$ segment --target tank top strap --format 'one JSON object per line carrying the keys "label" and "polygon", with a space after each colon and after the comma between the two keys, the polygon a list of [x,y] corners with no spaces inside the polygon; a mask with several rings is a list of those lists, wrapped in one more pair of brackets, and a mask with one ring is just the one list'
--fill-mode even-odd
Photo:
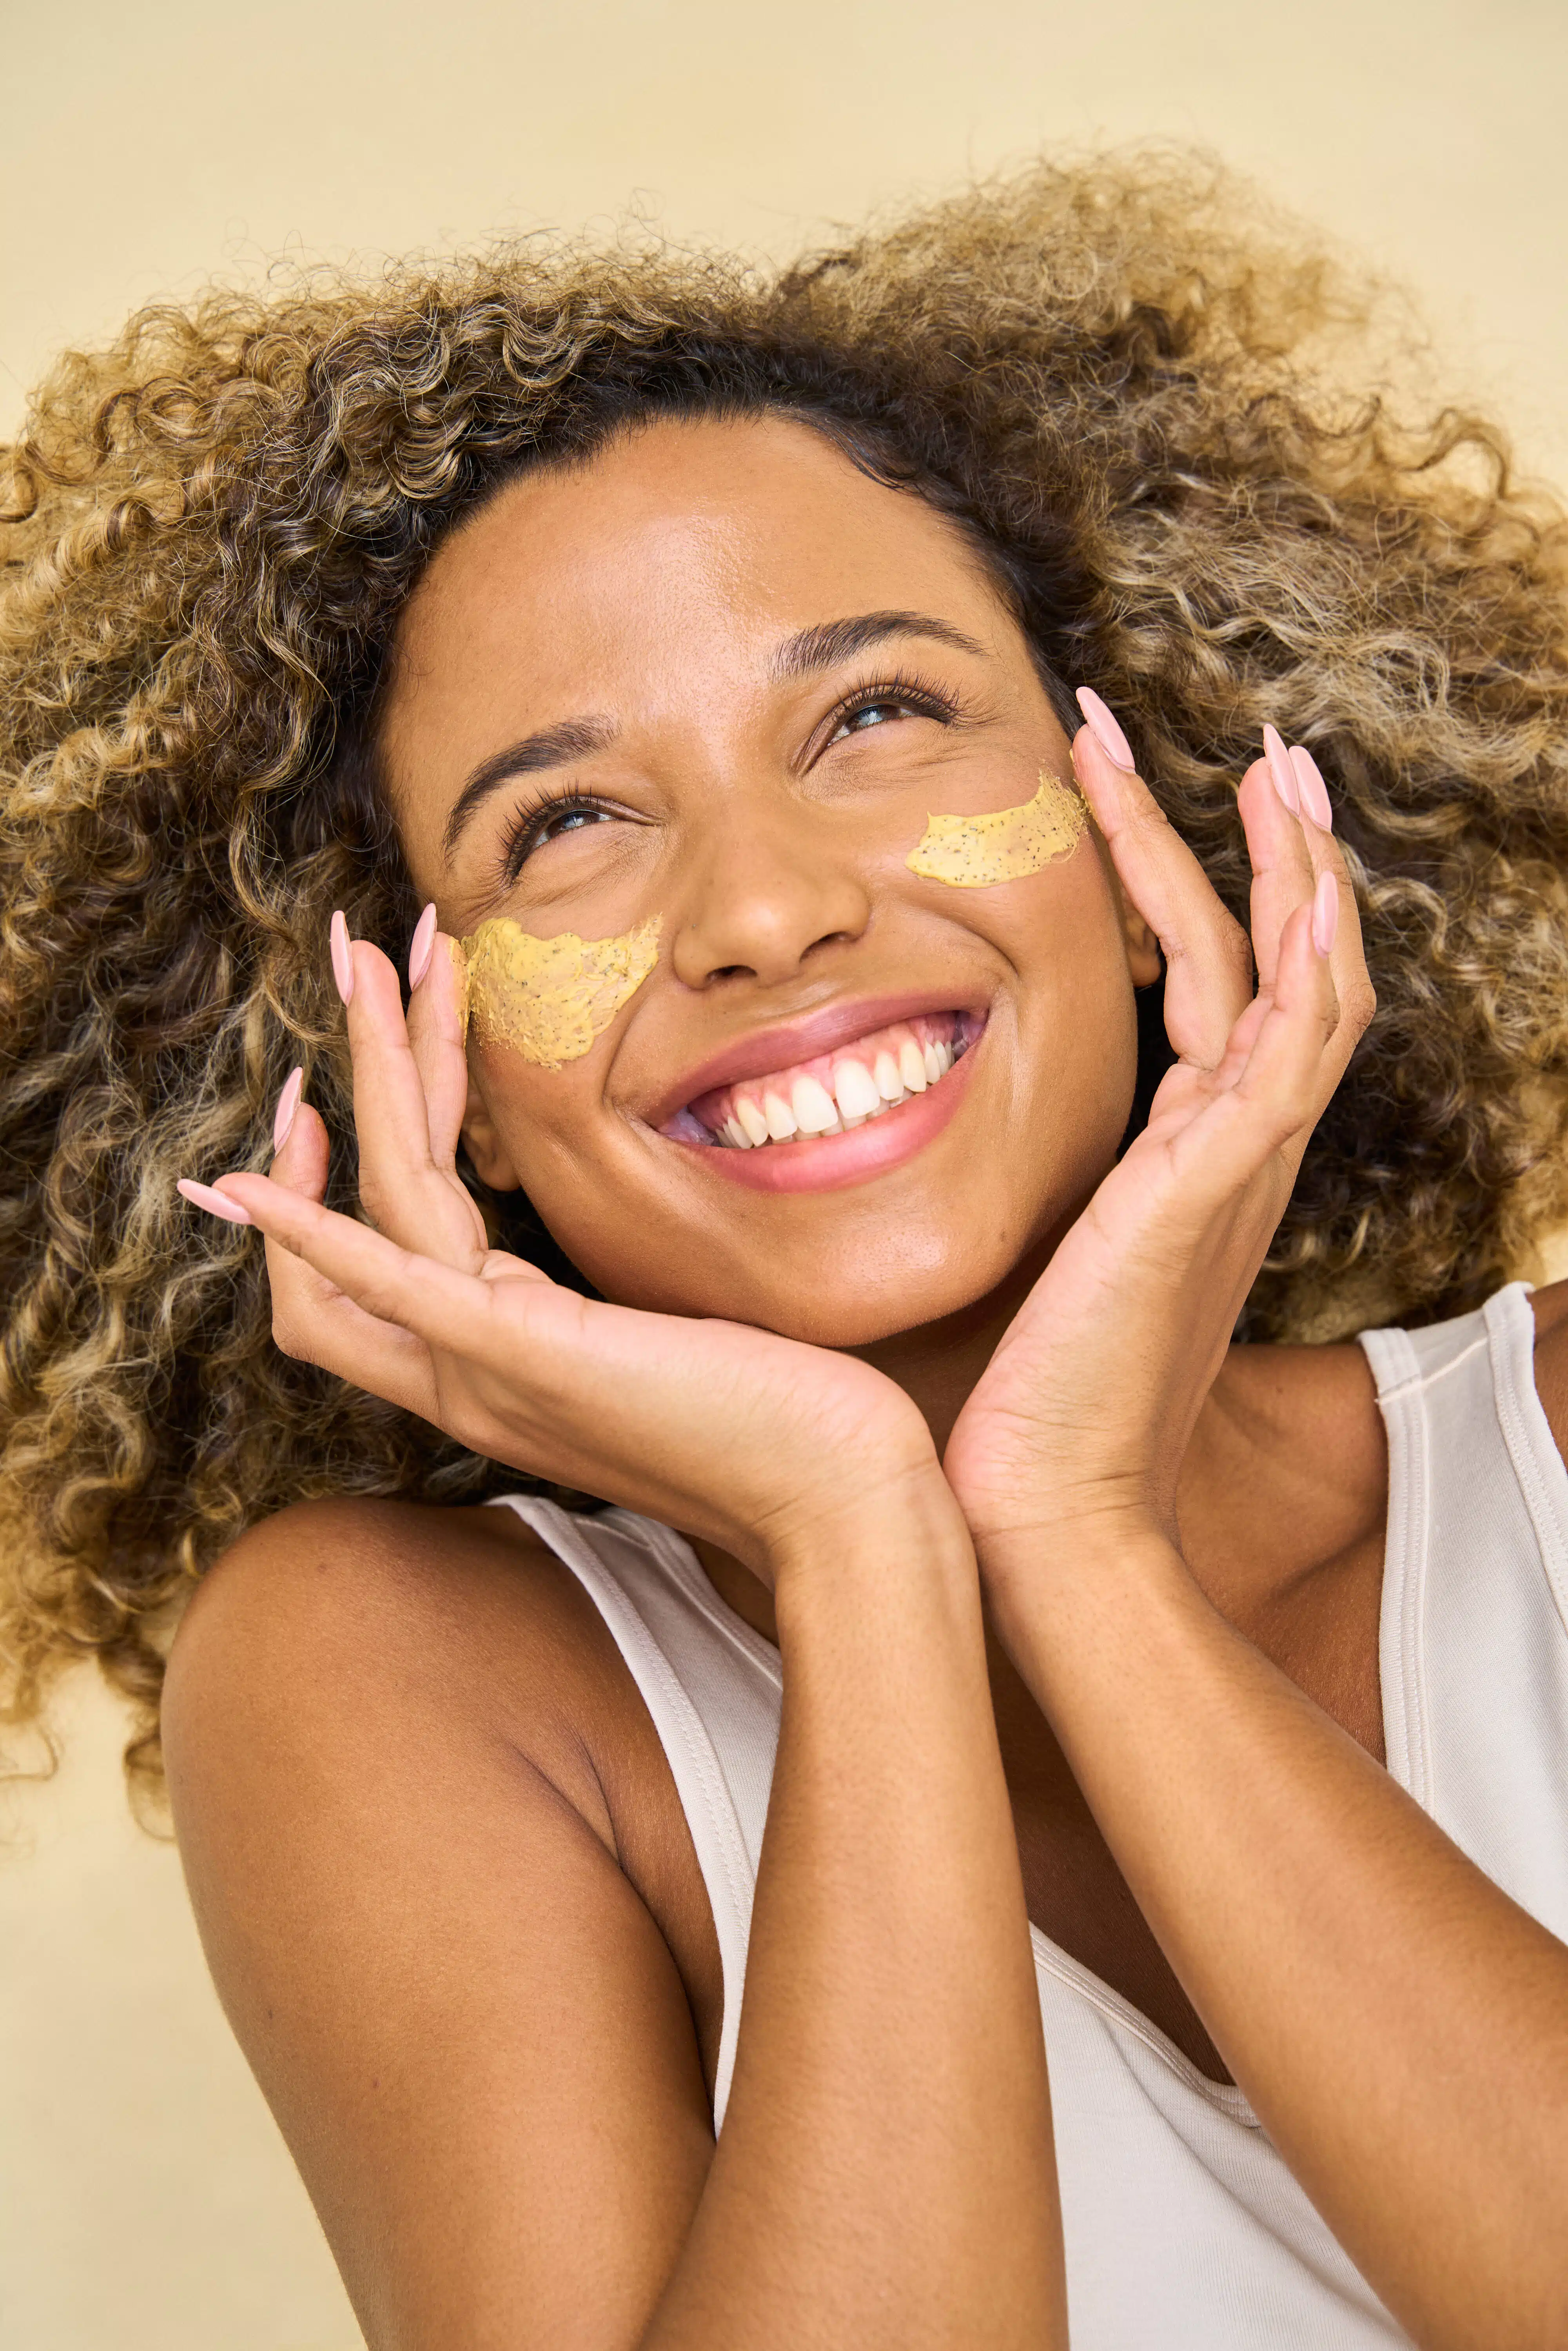
{"label": "tank top strap", "polygon": [[1380,1646],[1387,1768],[1481,1868],[1558,1935],[1568,1933],[1568,1478],[1534,1386],[1534,1324],[1525,1284],[1500,1290],[1480,1311],[1427,1329],[1363,1333],[1389,1440],[1389,1500]]}
{"label": "tank top strap", "polygon": [[605,1623],[645,1703],[672,1771],[711,1906],[723,1967],[724,2011],[714,2095],[716,2130],[721,2125],[732,2076],[757,1873],[778,1739],[782,1685],[778,1653],[724,1604],[685,1541],[665,1526],[617,1508],[591,1515],[571,1512],[542,1498],[517,1495],[495,1499],[516,1512],[572,1573]]}

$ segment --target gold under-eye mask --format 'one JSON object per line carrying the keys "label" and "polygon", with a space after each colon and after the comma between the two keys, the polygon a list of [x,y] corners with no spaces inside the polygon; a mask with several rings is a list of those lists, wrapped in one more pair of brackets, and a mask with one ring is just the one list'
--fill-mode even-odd
{"label": "gold under-eye mask", "polygon": [[465,960],[465,1030],[471,1015],[482,1038],[508,1046],[537,1065],[551,1071],[585,1054],[655,966],[663,917],[654,915],[625,935],[590,941],[570,932],[547,940],[529,935],[511,918],[488,919],[461,943]]}
{"label": "gold under-eye mask", "polygon": [[1035,798],[1018,807],[975,816],[931,814],[920,842],[905,862],[915,873],[958,887],[988,886],[1030,875],[1074,848],[1086,824],[1086,811],[1079,794],[1042,769]]}

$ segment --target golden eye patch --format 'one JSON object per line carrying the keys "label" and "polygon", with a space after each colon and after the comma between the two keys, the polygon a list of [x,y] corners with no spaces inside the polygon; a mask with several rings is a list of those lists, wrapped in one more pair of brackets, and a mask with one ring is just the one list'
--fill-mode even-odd
{"label": "golden eye patch", "polygon": [[465,1008],[485,1040],[507,1045],[535,1064],[552,1071],[584,1054],[655,967],[662,917],[655,915],[623,935],[588,941],[570,932],[548,940],[529,935],[511,918],[489,919],[462,943],[466,966]]}
{"label": "golden eye patch", "polygon": [[920,842],[905,862],[915,873],[958,887],[988,886],[1030,875],[1073,849],[1086,823],[1086,812],[1079,794],[1042,769],[1035,798],[1015,808],[973,816],[931,814]]}

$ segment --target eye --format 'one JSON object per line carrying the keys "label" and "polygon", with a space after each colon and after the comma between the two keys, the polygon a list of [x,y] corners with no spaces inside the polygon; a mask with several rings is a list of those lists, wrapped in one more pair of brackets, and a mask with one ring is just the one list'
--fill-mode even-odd
{"label": "eye", "polygon": [[575,831],[613,820],[620,811],[583,796],[569,795],[558,798],[546,797],[514,811],[503,846],[502,871],[507,883],[514,882],[531,855],[552,840]]}
{"label": "eye", "polygon": [[843,720],[838,732],[841,734],[869,731],[871,727],[885,724],[902,715],[904,706],[894,701],[882,701],[862,705]]}
{"label": "eye", "polygon": [[536,822],[533,831],[532,845],[536,847],[563,833],[608,820],[608,812],[601,809],[585,806],[567,806]]}
{"label": "eye", "polygon": [[936,687],[911,678],[886,679],[852,691],[829,716],[823,747],[909,718],[925,718],[945,726],[953,724],[958,713],[950,696]]}

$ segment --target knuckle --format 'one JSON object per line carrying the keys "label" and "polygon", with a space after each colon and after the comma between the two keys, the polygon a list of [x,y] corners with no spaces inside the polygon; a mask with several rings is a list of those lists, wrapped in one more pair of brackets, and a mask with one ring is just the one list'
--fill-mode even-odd
{"label": "knuckle", "polygon": [[1250,939],[1245,930],[1228,912],[1223,909],[1216,940],[1216,953],[1239,975],[1249,979],[1253,967],[1253,952]]}
{"label": "knuckle", "polygon": [[1170,832],[1173,829],[1163,809],[1141,780],[1135,777],[1132,779],[1134,789],[1127,792],[1124,820],[1129,829],[1157,838]]}
{"label": "knuckle", "polygon": [[1375,1014],[1377,1007],[1376,994],[1369,979],[1361,974],[1344,988],[1341,998],[1341,1014],[1343,1024],[1359,1037],[1365,1032]]}
{"label": "knuckle", "polygon": [[280,1310],[275,1310],[272,1317],[271,1334],[275,1345],[282,1353],[298,1360],[302,1357],[303,1350],[293,1315]]}
{"label": "knuckle", "polygon": [[385,1188],[373,1177],[362,1176],[358,1188],[357,1198],[361,1211],[372,1228],[379,1231],[383,1228],[389,1203]]}

